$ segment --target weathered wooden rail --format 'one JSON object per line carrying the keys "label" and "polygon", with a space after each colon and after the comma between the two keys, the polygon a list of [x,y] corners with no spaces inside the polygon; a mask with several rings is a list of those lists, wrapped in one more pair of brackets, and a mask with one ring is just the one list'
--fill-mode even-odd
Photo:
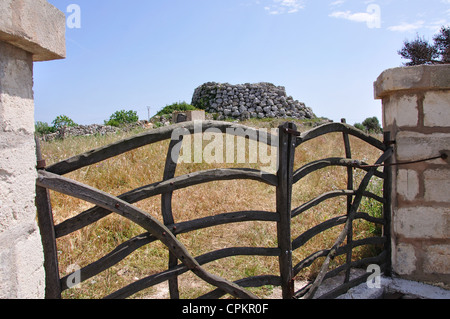
{"label": "weathered wooden rail", "polygon": [[[36,202],[44,247],[46,275],[46,298],[61,298],[61,293],[68,288],[68,280],[72,274],[60,279],[56,240],[94,223],[112,213],[119,214],[144,228],[146,232],[121,244],[109,254],[78,271],[82,282],[110,268],[140,248],[155,241],[161,241],[170,251],[168,270],[137,281],[111,294],[106,298],[127,298],[140,291],[165,281],[169,282],[170,296],[175,299],[179,298],[178,277],[189,270],[217,289],[207,294],[202,298],[219,298],[226,294],[239,298],[257,298],[245,287],[258,287],[266,285],[282,286],[283,298],[289,299],[305,295],[311,299],[323,280],[345,271],[345,281],[339,289],[325,297],[332,297],[365,280],[367,276],[350,281],[350,269],[372,263],[388,266],[390,253],[389,238],[390,201],[389,194],[390,176],[389,169],[385,168],[383,172],[352,159],[348,135],[352,135],[363,140],[384,152],[378,163],[387,163],[393,151],[388,142],[384,143],[352,127],[342,123],[328,124],[302,134],[298,133],[294,124],[287,123],[279,127],[278,136],[263,134],[258,130],[233,123],[208,121],[200,123],[183,123],[146,132],[131,138],[74,157],[47,167],[40,162],[38,166],[37,193]],[[278,143],[278,170],[276,175],[258,170],[237,168],[233,169],[218,169],[191,173],[187,175],[174,177],[183,136],[205,131],[211,128],[219,130],[225,134],[234,134],[270,145],[272,140]],[[223,180],[239,180],[243,179],[253,180],[276,187],[276,212],[256,211],[231,212],[176,224],[172,212],[172,195],[174,191],[195,185]],[[136,189],[116,197],[62,176],[68,173],[152,143],[171,139],[162,181]],[[277,224],[278,247],[236,247],[219,250],[194,258],[175,236],[203,228],[248,221],[258,221],[273,222]],[[207,272],[201,265],[224,258],[238,255],[247,256],[270,256],[279,258],[280,271],[278,275],[255,276],[232,282]],[[292,210],[291,203],[293,185],[312,172],[330,166],[343,166],[348,168],[348,189],[326,193]],[[331,158],[314,162],[294,171],[294,158],[296,148],[307,141],[332,132],[342,132],[347,158]],[[338,196],[347,196],[347,215],[332,219],[312,228],[292,241],[291,235],[291,220],[312,207],[326,200]],[[54,224],[48,189],[84,200],[96,206],[58,225]],[[292,265],[292,253],[318,234],[326,230],[345,223],[345,228],[333,247],[315,253],[296,265]],[[323,268],[316,281],[298,293],[294,291],[294,277],[320,257],[326,257]],[[352,241],[352,222],[356,219],[363,219],[384,226],[384,236]],[[160,194],[163,224],[132,204]],[[355,262],[351,262],[351,253],[355,246],[385,244],[384,252],[379,256]],[[384,218],[375,218],[357,211],[364,195],[384,203]],[[366,191],[368,184],[373,175],[386,179],[383,198]],[[363,167],[367,175],[355,191],[352,176],[354,167]],[[341,254],[347,255],[347,264],[328,272],[329,260]],[[38,160],[42,159],[38,146]],[[172,134],[176,130],[182,134]],[[341,246],[346,238],[347,244]]]}

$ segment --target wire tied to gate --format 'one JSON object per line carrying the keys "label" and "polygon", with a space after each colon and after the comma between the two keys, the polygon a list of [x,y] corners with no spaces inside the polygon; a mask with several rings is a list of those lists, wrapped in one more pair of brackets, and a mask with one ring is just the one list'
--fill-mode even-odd
{"label": "wire tied to gate", "polygon": [[432,157],[418,160],[403,162],[392,163],[386,164],[386,163],[371,165],[363,165],[358,161],[353,161],[352,166],[356,168],[375,168],[382,167],[399,166],[413,164],[425,162],[438,159],[443,159],[441,160],[447,161],[448,160],[448,156],[447,151],[441,151],[439,156]]}

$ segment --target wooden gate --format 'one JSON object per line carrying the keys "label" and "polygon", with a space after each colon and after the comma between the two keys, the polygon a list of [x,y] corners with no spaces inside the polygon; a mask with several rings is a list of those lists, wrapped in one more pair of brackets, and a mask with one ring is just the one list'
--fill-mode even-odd
{"label": "wooden gate", "polygon": [[[340,197],[347,197],[347,214],[326,221],[308,230],[290,242],[291,246],[285,248],[285,253],[288,255],[286,265],[280,265],[282,270],[282,277],[286,278],[283,287],[283,298],[301,298],[309,299],[314,297],[319,287],[325,279],[335,277],[344,271],[345,275],[342,284],[319,298],[335,298],[353,287],[365,282],[372,273],[367,273],[350,281],[350,270],[373,264],[379,265],[380,269],[390,276],[390,214],[391,179],[390,160],[393,154],[389,133],[384,133],[384,143],[344,123],[328,124],[302,134],[298,133],[293,123],[284,128],[285,148],[279,150],[288,154],[287,164],[287,173],[288,189],[292,191],[293,185],[312,173],[327,167],[336,166],[347,167],[347,189],[327,192],[290,211],[290,222],[313,207],[331,198]],[[342,133],[346,158],[328,158],[309,163],[293,171],[295,149],[304,143],[323,135],[337,132]],[[302,248],[304,244],[315,236],[330,229],[341,225],[345,225],[333,246],[316,252],[295,265],[290,264],[293,252]],[[371,165],[352,158],[352,152],[350,144],[349,135],[356,137],[379,149],[383,153],[376,163]],[[288,280],[294,277],[302,270],[321,257],[326,257],[316,280],[294,293],[292,280],[288,285]],[[353,222],[359,218],[383,226],[383,236],[362,239],[357,241],[353,241]],[[363,197],[369,197],[383,204],[382,218],[373,217],[366,213],[358,211]],[[378,256],[352,261],[352,253],[355,248],[366,245],[383,245],[382,251]],[[373,175],[383,179],[383,197],[366,190]],[[346,255],[346,264],[329,271],[330,262],[339,255]],[[353,170],[357,168],[364,171],[365,175],[359,185],[354,185]],[[377,170],[382,167],[384,168],[383,173]]]}
{"label": "wooden gate", "polygon": [[[46,276],[46,298],[61,298],[61,292],[69,288],[68,281],[74,274],[60,278],[56,240],[83,228],[113,213],[120,215],[143,227],[148,232],[127,241],[102,258],[78,271],[81,283],[115,265],[138,249],[155,241],[161,241],[170,252],[168,270],[137,281],[111,294],[106,298],[127,298],[138,292],[168,280],[171,299],[179,298],[178,277],[189,271],[217,288],[202,297],[207,298],[219,298],[227,294],[237,298],[251,299],[257,297],[245,288],[270,285],[281,286],[285,300],[302,297],[312,298],[323,280],[342,272],[346,273],[343,285],[324,297],[332,298],[367,279],[369,274],[350,281],[350,269],[369,264],[380,264],[385,271],[389,272],[390,250],[389,228],[390,222],[390,173],[384,164],[388,163],[392,153],[387,133],[384,143],[348,125],[340,123],[327,124],[302,134],[297,131],[294,124],[286,123],[278,128],[279,135],[263,134],[259,130],[233,123],[206,121],[200,123],[201,133],[213,128],[227,134],[242,135],[246,138],[270,145],[276,140],[278,147],[278,170],[275,175],[260,170],[236,168],[194,172],[187,175],[174,177],[181,144],[184,135],[197,133],[198,123],[188,122],[149,131],[128,139],[71,158],[47,167],[41,157],[38,144],[38,171],[36,204],[44,248]],[[267,184],[276,188],[276,212],[256,211],[246,211],[227,213],[191,221],[176,223],[172,213],[172,196],[174,191],[195,185],[223,180],[237,180],[248,179]],[[116,197],[62,176],[76,170],[141,147],[164,140],[170,140],[164,172],[163,181],[136,189]],[[236,247],[219,250],[194,258],[176,236],[185,233],[214,226],[249,221],[275,222],[277,226],[278,247]],[[293,185],[312,172],[330,166],[346,166],[348,170],[348,189],[327,193],[292,210],[291,203]],[[237,255],[278,257],[280,274],[250,277],[233,282],[208,272],[201,266],[216,260]],[[294,160],[296,148],[307,141],[331,132],[342,132],[347,158],[332,158],[314,162],[294,171]],[[338,196],[347,196],[348,206],[346,215],[323,223],[292,240],[291,233],[291,220],[326,199]],[[96,206],[58,225],[54,224],[48,189],[90,202]],[[318,252],[296,265],[292,261],[292,254],[311,238],[327,229],[344,224],[344,229],[333,246]],[[351,159],[349,134],[359,138],[385,152],[373,166]],[[294,291],[294,277],[316,259],[326,256],[322,269],[314,283],[297,292]],[[364,219],[384,226],[384,236],[352,241],[352,222],[356,219]],[[160,222],[147,213],[132,205],[138,202],[161,194],[161,212],[164,222]],[[357,211],[364,196],[374,198],[384,204],[384,218],[375,218]],[[357,261],[351,261],[351,253],[355,247],[372,244],[383,244],[385,248],[379,256]],[[385,179],[384,198],[366,191],[368,183],[374,175]],[[347,255],[347,264],[327,272],[330,260],[341,254]],[[355,167],[367,172],[359,186],[354,189],[352,171]],[[174,130],[182,130],[183,134],[173,140]],[[382,173],[377,169],[382,166],[386,168]],[[346,238],[346,245],[342,246]]]}

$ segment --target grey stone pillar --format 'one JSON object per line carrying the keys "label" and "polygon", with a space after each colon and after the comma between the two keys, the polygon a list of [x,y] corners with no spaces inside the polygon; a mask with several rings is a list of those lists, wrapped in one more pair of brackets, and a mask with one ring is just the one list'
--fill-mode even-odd
{"label": "grey stone pillar", "polygon": [[[417,281],[428,282],[450,286],[450,167],[448,159],[437,159],[425,162],[393,167],[392,220],[393,272],[404,278]],[[375,96],[383,101],[383,121],[384,129],[391,132],[392,139],[396,141],[395,163],[414,161],[439,156],[443,151],[450,156],[450,65],[432,65],[391,69],[382,73],[375,84]]]}
{"label": "grey stone pillar", "polygon": [[43,265],[43,253],[40,234],[37,224],[35,202],[36,160],[34,137],[33,66],[33,62],[65,58],[65,15],[45,0],[1,0],[0,5],[0,298],[44,298],[45,275]]}

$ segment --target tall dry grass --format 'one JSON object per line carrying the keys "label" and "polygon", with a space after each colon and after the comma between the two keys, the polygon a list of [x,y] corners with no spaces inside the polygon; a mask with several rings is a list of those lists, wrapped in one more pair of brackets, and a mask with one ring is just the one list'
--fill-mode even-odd
{"label": "tall dry grass", "polygon": [[[228,212],[247,210],[276,211],[275,188],[255,181],[237,180],[214,182],[175,191],[173,199],[173,210],[175,221],[180,222]],[[168,140],[135,150],[69,174],[68,177],[115,195],[162,180]],[[90,226],[57,240],[61,276],[66,275],[71,265],[83,267],[111,252],[116,246],[144,232],[140,227],[117,215],[111,215]],[[168,251],[161,243],[155,242],[140,249],[115,266],[63,294],[63,298],[100,298],[134,281],[167,269]],[[194,257],[227,247],[277,247],[276,224],[265,222],[247,222],[226,225],[200,230],[177,236]],[[204,266],[209,271],[232,281],[251,276],[279,273],[277,257],[237,257],[223,259]],[[325,192],[335,189],[346,189],[346,168],[328,168],[312,174],[295,185],[293,195],[293,208]],[[70,138],[63,141],[42,142],[42,151],[49,165],[67,158],[130,136],[131,132],[103,137],[86,137]],[[301,145],[296,151],[295,168],[317,159],[344,155],[342,133],[324,136]],[[346,199],[340,198],[328,201],[293,219],[293,239],[315,225],[333,217],[345,215]],[[56,225],[93,206],[88,203],[51,191],[52,206]],[[316,251],[331,246],[342,229],[338,227],[314,238],[294,253],[294,264]],[[179,278],[182,298],[194,298],[212,289],[189,272]],[[380,155],[379,151],[360,140],[351,138],[353,157],[373,163]],[[223,167],[248,167],[257,168],[258,164],[181,164],[177,169],[176,176],[195,171]],[[157,196],[135,204],[161,221],[161,197]],[[355,222],[354,229],[356,239],[366,237],[375,231],[372,224],[365,222]],[[316,273],[320,264],[316,263],[298,275],[306,280]],[[279,122],[260,122],[250,121],[242,124],[251,126],[278,127]],[[133,296],[137,298],[154,297],[155,288],[151,288]],[[253,290],[262,297],[270,295],[271,286]],[[354,258],[371,252],[366,250],[359,250]],[[380,190],[375,180],[372,187]],[[299,122],[299,129],[307,130],[303,126]],[[374,205],[370,201],[363,205]]]}

